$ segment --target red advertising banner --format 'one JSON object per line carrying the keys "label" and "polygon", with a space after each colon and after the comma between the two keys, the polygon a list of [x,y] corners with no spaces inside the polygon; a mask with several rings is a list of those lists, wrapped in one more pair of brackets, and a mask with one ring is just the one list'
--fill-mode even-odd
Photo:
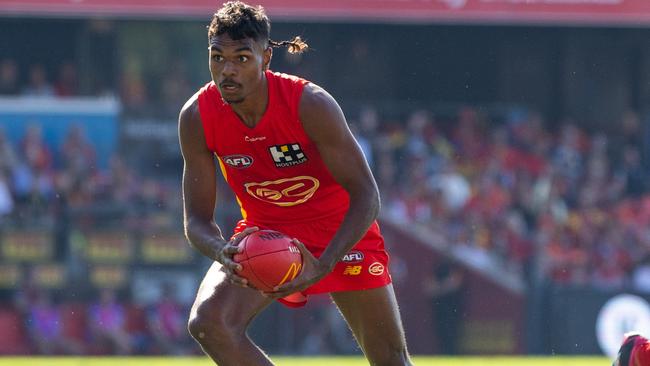
{"label": "red advertising banner", "polygon": [[[495,23],[590,24],[650,25],[650,0],[644,0],[308,0],[253,0],[249,2],[262,4],[274,19],[316,21],[426,22]],[[178,18],[208,18],[224,1],[206,0],[0,0],[0,16],[30,15],[35,16],[92,16]]]}

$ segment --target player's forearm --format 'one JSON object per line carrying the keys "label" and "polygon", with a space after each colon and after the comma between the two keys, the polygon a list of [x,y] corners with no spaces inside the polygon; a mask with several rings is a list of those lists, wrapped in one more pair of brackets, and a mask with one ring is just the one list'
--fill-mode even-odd
{"label": "player's forearm", "polygon": [[339,260],[365,235],[371,225],[378,216],[380,205],[379,195],[376,189],[368,189],[362,194],[351,194],[349,208],[338,230],[319,259],[321,263],[327,267],[331,271]]}
{"label": "player's forearm", "polygon": [[205,222],[194,219],[190,219],[185,221],[185,234],[190,243],[194,248],[207,257],[216,260],[218,250],[224,246],[226,242],[224,239],[220,229],[214,222]]}

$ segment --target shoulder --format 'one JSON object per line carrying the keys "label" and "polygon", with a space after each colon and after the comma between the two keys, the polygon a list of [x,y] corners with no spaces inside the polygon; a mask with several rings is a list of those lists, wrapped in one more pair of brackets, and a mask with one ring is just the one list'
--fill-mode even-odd
{"label": "shoulder", "polygon": [[196,92],[192,97],[190,97],[181,109],[179,115],[178,124],[179,138],[183,141],[199,139],[203,139],[203,128],[199,106],[198,95],[199,97],[200,92]]}
{"label": "shoulder", "polygon": [[198,92],[188,99],[181,109],[179,116],[179,127],[183,127],[186,125],[192,125],[201,122],[200,115],[199,104],[198,97],[200,92]]}
{"label": "shoulder", "polygon": [[344,114],[335,99],[324,89],[312,83],[305,85],[299,104],[299,118],[305,131],[310,138],[317,143],[321,141],[330,141],[340,139],[347,133],[348,129],[347,123]]}
{"label": "shoulder", "polygon": [[205,100],[211,98],[220,97],[216,88],[213,82],[209,82],[194,93],[186,102],[181,109],[179,117],[179,121],[190,120],[194,120],[198,119],[200,122],[200,105],[201,103],[205,104]]}
{"label": "shoulder", "polygon": [[323,88],[313,83],[307,83],[304,87],[300,101],[299,109],[301,120],[305,121],[315,118],[325,117],[333,114],[338,115],[341,113],[339,105],[333,97]]}
{"label": "shoulder", "polygon": [[267,77],[278,80],[278,81],[291,84],[297,84],[304,85],[308,83],[309,83],[309,81],[305,79],[298,76],[284,73],[276,72],[270,70],[268,71],[267,72]]}

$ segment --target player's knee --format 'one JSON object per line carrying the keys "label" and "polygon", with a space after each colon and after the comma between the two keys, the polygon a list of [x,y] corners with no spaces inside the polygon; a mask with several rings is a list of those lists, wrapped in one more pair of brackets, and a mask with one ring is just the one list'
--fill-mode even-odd
{"label": "player's knee", "polygon": [[206,332],[206,326],[203,320],[196,316],[191,316],[188,322],[188,330],[191,336],[196,340],[200,342],[204,339],[206,335],[205,330]]}
{"label": "player's knee", "polygon": [[188,330],[191,336],[199,343],[221,341],[227,342],[227,340],[236,336],[237,328],[234,324],[227,322],[225,318],[220,314],[218,310],[213,309],[209,309],[199,306],[197,310],[193,311],[188,322]]}

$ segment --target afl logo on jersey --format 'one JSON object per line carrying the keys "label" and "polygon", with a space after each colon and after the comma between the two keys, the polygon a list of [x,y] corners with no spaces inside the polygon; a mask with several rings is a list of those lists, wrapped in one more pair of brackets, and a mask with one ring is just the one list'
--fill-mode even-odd
{"label": "afl logo on jersey", "polygon": [[317,190],[320,184],[318,179],[308,176],[299,176],[288,178],[272,181],[268,181],[260,183],[247,183],[244,185],[247,193],[259,200],[269,203],[284,207],[293,206],[304,203],[312,197]]}
{"label": "afl logo on jersey", "polygon": [[223,162],[230,166],[238,169],[242,169],[250,167],[253,163],[253,158],[249,156],[245,155],[241,155],[232,155],[226,156],[222,158]]}
{"label": "afl logo on jersey", "polygon": [[364,258],[364,254],[362,252],[355,250],[353,250],[344,255],[342,259],[341,258],[341,262],[348,263],[358,263],[362,262]]}

